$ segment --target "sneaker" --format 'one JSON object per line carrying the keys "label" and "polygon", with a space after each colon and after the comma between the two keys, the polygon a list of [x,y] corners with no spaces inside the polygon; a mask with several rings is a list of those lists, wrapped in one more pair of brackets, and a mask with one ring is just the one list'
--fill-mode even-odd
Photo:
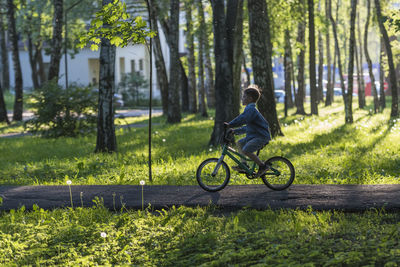
{"label": "sneaker", "polygon": [[270,168],[269,165],[265,164],[262,166],[260,166],[258,171],[255,177],[257,178],[265,174],[268,169]]}
{"label": "sneaker", "polygon": [[[236,171],[240,173],[244,173],[247,171],[240,166],[238,165],[236,166],[232,166],[231,168]],[[244,164],[249,168],[248,164],[246,163],[242,163]]]}

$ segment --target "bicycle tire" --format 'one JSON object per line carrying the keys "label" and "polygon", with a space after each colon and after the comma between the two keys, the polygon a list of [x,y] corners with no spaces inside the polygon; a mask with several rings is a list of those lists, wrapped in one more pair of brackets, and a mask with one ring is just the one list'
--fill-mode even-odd
{"label": "bicycle tire", "polygon": [[286,189],[293,183],[295,176],[295,170],[293,164],[287,159],[283,157],[277,156],[278,157],[273,157],[264,162],[271,166],[273,170],[268,170],[266,174],[264,174],[261,178],[265,185],[271,189],[278,191]]}
{"label": "bicycle tire", "polygon": [[[196,174],[197,181],[200,186],[205,190],[211,192],[216,192],[223,189],[228,183],[230,178],[230,170],[227,164],[223,161],[222,161],[218,171],[217,175],[213,177],[212,173],[218,162],[219,158],[210,158],[205,160],[201,163],[197,169]],[[224,169],[224,172],[220,171]]]}

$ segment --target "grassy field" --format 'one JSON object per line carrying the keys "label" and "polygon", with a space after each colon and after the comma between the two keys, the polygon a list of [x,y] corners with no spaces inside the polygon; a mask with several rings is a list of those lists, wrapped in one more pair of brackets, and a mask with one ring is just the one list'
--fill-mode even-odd
{"label": "grassy field", "polygon": [[23,209],[2,214],[0,218],[0,264],[8,266],[38,265],[87,266],[102,265],[145,266],[310,266],[396,266],[400,260],[400,250],[398,244],[400,229],[400,214],[390,214],[380,211],[371,211],[361,214],[349,214],[334,212],[295,211],[291,210],[271,211],[244,210],[230,214],[222,214],[213,208],[175,208],[158,212],[140,211],[111,212],[103,208],[100,202],[92,208],[46,211],[39,208],[32,212],[26,213]]}
{"label": "grassy field", "polygon": [[[338,101],[331,107],[326,108],[321,105],[319,109],[320,116],[305,116],[293,115],[282,119],[282,105],[279,104],[281,124],[285,136],[276,138],[260,153],[263,159],[277,155],[285,156],[292,161],[296,169],[295,184],[393,184],[399,182],[400,162],[398,155],[400,148],[400,120],[389,120],[389,108],[383,113],[375,115],[368,109],[360,110],[354,105],[354,124],[345,125],[342,105]],[[92,135],[79,138],[44,139],[39,137],[0,138],[0,184],[28,185],[51,184],[64,184],[69,178],[75,184],[138,184],[140,180],[147,179],[148,171],[148,127],[143,127],[117,128],[118,153],[107,155],[93,153],[95,146],[96,137]],[[153,119],[153,184],[187,185],[196,184],[195,173],[197,166],[206,158],[219,156],[220,148],[207,146],[212,131],[213,123],[212,115],[208,118],[185,114],[181,124],[171,125],[165,123],[165,117],[160,116]],[[118,125],[134,123],[147,125],[148,121],[146,117],[117,120]],[[260,181],[251,181],[241,175],[233,174],[231,184],[243,184],[260,183]],[[1,124],[0,133],[20,131],[22,126],[17,124],[9,126]],[[227,163],[231,165],[232,161],[228,158]]]}
{"label": "grassy field", "polygon": [[[387,213],[383,210],[373,210],[362,213],[344,213],[336,211],[316,212],[310,209],[305,211],[296,210],[260,211],[245,209],[238,212],[227,213],[214,207],[200,208],[173,208],[167,211],[154,211],[149,208],[144,211],[109,211],[103,207],[101,200],[96,200],[92,208],[59,209],[48,211],[35,206],[33,212],[26,212],[24,208],[0,213],[0,265],[11,266],[35,265],[90,266],[98,265],[177,266],[250,266],[397,266],[400,261],[400,252],[398,244],[400,229],[400,213]],[[297,173],[295,183],[308,184],[367,184],[398,183],[400,168],[398,153],[400,146],[400,120],[389,120],[389,109],[382,114],[373,115],[369,110],[355,110],[355,124],[344,125],[343,108],[338,101],[334,106],[327,108],[320,106],[320,116],[292,116],[280,119],[285,136],[274,139],[262,152],[262,158],[278,155],[286,156],[294,163]],[[49,184],[63,184],[70,179],[75,184],[138,184],[140,180],[147,179],[147,127],[117,129],[119,153],[110,155],[94,154],[95,136],[77,138],[43,139],[38,137],[0,138],[0,183],[28,185]],[[166,125],[164,117],[154,117],[153,142],[153,184],[196,184],[194,175],[198,164],[206,158],[218,156],[221,149],[207,146],[214,120],[186,114],[180,125]],[[141,117],[117,121],[118,126],[133,123],[147,124],[147,118]],[[0,128],[0,132],[19,132],[23,128],[19,125],[7,126],[3,124]],[[235,184],[256,183],[234,173],[231,182]],[[279,104],[280,115],[283,107]]]}

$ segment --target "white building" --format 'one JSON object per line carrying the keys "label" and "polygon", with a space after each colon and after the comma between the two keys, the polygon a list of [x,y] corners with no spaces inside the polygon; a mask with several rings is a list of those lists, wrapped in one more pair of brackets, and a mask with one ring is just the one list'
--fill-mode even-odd
{"label": "white building", "polygon": [[[88,48],[80,50],[77,54],[72,57],[68,54],[67,57],[67,63],[68,85],[75,83],[81,85],[97,84],[99,80],[99,61],[100,47],[98,51],[93,51]],[[118,85],[124,73],[130,73],[133,71],[140,72],[148,82],[150,78],[150,59],[149,50],[147,46],[143,44],[131,45],[122,48],[117,47],[116,51],[115,68],[115,84]],[[33,85],[31,73],[32,73],[27,49],[20,41],[19,52],[23,81],[23,88],[28,91],[32,89]],[[169,69],[169,49],[164,35],[159,24],[160,37],[161,45],[166,66],[167,74]],[[153,54],[153,98],[160,98],[160,89],[157,82],[156,74],[155,59]],[[65,79],[66,75],[65,64],[65,54],[63,54],[61,59],[60,66],[59,79],[58,83],[65,87],[66,82]],[[14,88],[14,74],[12,56],[10,49],[9,52],[10,86]],[[185,42],[184,31],[181,26],[180,32],[179,47],[179,53],[184,53],[185,49]],[[43,53],[43,58],[46,72],[47,74],[50,60],[50,56]],[[143,88],[143,93],[148,94],[150,88]]]}

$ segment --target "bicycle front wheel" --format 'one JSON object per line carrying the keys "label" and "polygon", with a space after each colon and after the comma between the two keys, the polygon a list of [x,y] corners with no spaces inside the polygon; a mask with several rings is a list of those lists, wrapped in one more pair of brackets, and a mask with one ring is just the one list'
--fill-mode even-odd
{"label": "bicycle front wheel", "polygon": [[218,166],[218,158],[209,158],[201,163],[198,168],[196,173],[196,177],[199,185],[205,190],[211,192],[215,192],[220,190],[224,188],[228,184],[230,177],[230,171],[228,166],[223,160]]}
{"label": "bicycle front wheel", "polygon": [[266,186],[273,190],[283,190],[289,187],[293,183],[295,176],[295,170],[293,164],[287,159],[279,156],[268,159],[265,163],[269,165],[270,169],[264,174],[266,175],[261,176],[262,180]]}

